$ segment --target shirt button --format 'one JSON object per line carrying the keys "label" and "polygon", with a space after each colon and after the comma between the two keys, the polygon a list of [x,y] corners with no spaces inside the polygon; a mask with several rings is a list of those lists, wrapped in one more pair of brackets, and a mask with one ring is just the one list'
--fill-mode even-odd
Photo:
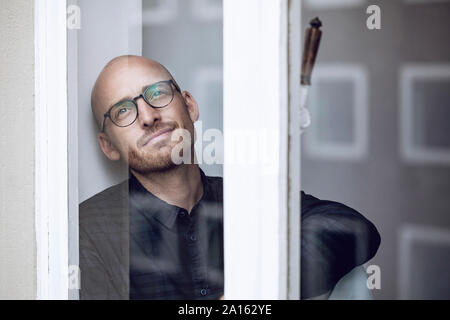
{"label": "shirt button", "polygon": [[201,289],[200,292],[202,296],[205,296],[207,294],[207,290],[205,289]]}
{"label": "shirt button", "polygon": [[190,238],[192,241],[196,241],[197,239],[195,235],[191,235]]}
{"label": "shirt button", "polygon": [[181,217],[185,217],[185,215],[186,215],[184,211],[183,211],[179,213],[180,218]]}

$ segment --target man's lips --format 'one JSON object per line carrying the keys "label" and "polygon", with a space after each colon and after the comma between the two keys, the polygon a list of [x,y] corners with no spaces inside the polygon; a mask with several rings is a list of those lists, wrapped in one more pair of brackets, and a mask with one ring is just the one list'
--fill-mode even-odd
{"label": "man's lips", "polygon": [[162,129],[151,135],[145,139],[143,145],[141,146],[145,146],[146,145],[154,139],[159,136],[172,131],[175,129],[171,128],[164,128],[166,129]]}

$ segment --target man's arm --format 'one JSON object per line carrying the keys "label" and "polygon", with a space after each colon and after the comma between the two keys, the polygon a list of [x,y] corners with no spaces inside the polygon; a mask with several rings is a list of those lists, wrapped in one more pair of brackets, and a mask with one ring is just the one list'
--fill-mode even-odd
{"label": "man's arm", "polygon": [[128,201],[128,182],[124,181],[97,194],[79,205],[79,245],[81,281],[80,299],[129,299],[129,254]]}
{"label": "man's arm", "polygon": [[81,277],[80,300],[85,300],[108,299],[108,286],[109,280],[107,276],[107,271],[103,262],[95,247],[86,232],[82,229],[80,229],[80,240],[79,244],[80,250],[80,263]]}
{"label": "man's arm", "polygon": [[302,190],[301,262],[301,284],[302,298],[306,299],[323,295],[331,291],[339,280],[346,274],[356,267],[370,260],[376,253],[380,244],[380,236],[375,226],[357,211],[343,204],[332,201],[321,200],[306,194]]}

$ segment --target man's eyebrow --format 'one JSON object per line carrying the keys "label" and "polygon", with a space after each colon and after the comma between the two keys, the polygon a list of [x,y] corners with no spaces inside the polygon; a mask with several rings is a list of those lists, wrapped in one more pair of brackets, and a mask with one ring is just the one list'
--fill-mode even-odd
{"label": "man's eyebrow", "polygon": [[141,93],[142,93],[148,88],[161,82],[172,81],[174,81],[173,78],[168,77],[170,78],[166,79],[158,80],[157,81],[147,85],[143,87],[142,86]]}
{"label": "man's eyebrow", "polygon": [[144,86],[143,88],[142,86],[141,93],[142,93],[148,88],[160,82],[165,81],[167,80],[159,80],[157,81],[152,83]]}

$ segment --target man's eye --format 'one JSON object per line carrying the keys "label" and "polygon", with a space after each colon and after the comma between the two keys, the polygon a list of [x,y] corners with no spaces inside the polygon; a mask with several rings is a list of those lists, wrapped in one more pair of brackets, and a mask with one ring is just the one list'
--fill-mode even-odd
{"label": "man's eye", "polygon": [[152,94],[152,98],[158,98],[161,94],[162,96],[162,92],[160,91],[156,91]]}
{"label": "man's eye", "polygon": [[118,109],[116,113],[116,116],[114,117],[118,118],[123,116],[128,112],[130,111],[129,108],[124,107],[119,109]]}

